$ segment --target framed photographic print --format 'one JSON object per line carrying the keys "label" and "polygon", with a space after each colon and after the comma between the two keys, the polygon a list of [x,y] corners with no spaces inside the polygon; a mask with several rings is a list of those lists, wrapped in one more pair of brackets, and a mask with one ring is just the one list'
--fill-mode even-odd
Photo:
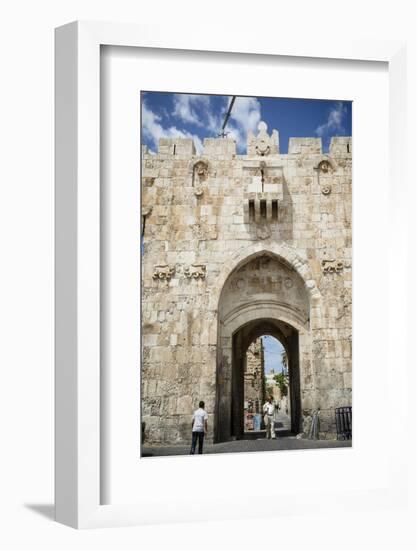
{"label": "framed photographic print", "polygon": [[351,208],[352,176],[351,101],[231,96],[143,91],[141,95],[142,173],[142,324],[141,419],[143,426],[142,456],[163,456],[169,454],[195,454],[197,440],[199,452],[215,452],[264,451],[349,446],[352,438],[351,304],[352,300]]}
{"label": "framed photographic print", "polygon": [[[401,361],[401,322],[405,301],[396,299],[395,287],[404,276],[397,240],[402,215],[396,192],[402,183],[403,100],[404,44],[384,42],[328,44],[262,39],[247,48],[243,34],[217,41],[204,32],[182,39],[169,30],[163,41],[148,28],[104,23],[73,23],[56,30],[56,512],[58,521],[77,527],[87,527],[220,518],[255,517],[265,512],[249,504],[270,494],[277,504],[269,514],[280,515],[314,504],[319,511],[339,504],[345,509],[403,502],[406,480],[397,467],[403,459],[401,446],[381,452],[380,443],[390,426],[402,426],[404,411],[395,408],[386,423],[376,422],[375,411],[385,407],[389,396],[390,366],[395,359],[398,388],[405,382],[405,361]],[[374,271],[388,255],[398,268]],[[268,472],[272,483],[258,483],[260,472]],[[381,344],[382,333],[390,332],[389,342]]]}

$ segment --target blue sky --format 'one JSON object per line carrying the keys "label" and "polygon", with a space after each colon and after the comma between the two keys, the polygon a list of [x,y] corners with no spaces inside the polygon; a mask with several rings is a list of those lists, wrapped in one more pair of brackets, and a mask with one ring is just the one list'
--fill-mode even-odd
{"label": "blue sky", "polygon": [[[237,96],[226,131],[236,140],[238,153],[243,155],[246,151],[246,136],[249,129],[256,133],[260,120],[267,122],[269,134],[274,129],[278,129],[280,136],[280,153],[288,153],[288,137],[321,137],[323,141],[323,150],[327,152],[331,136],[350,136],[352,132],[352,103],[345,101],[281,98],[245,97]],[[202,152],[204,138],[218,136],[232,96],[183,94],[162,92],[142,92],[142,139],[152,152],[156,152],[159,137],[187,137],[193,139],[198,153]]]}
{"label": "blue sky", "polygon": [[264,365],[264,372],[269,373],[271,369],[274,369],[275,373],[281,372],[283,367],[281,357],[282,352],[284,351],[284,347],[282,345],[278,340],[271,336],[267,335],[262,337],[264,348],[264,356],[265,360]]}

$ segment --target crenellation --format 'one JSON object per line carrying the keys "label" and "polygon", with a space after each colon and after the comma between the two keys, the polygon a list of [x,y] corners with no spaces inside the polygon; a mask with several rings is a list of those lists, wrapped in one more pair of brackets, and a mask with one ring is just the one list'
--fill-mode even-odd
{"label": "crenellation", "polygon": [[[289,140],[288,155],[312,155],[322,154],[322,142],[321,138],[303,137],[291,137]],[[302,167],[307,161],[303,159],[300,167]],[[289,159],[293,161],[296,159]],[[296,163],[299,161],[295,161]]]}
{"label": "crenellation", "polygon": [[[203,146],[203,155],[208,157],[215,158],[220,161],[226,161],[236,156],[236,143],[234,140],[225,138],[205,138]],[[218,169],[224,168],[221,164]]]}
{"label": "crenellation", "polygon": [[186,158],[188,159],[196,154],[196,151],[193,139],[189,138],[160,138],[158,146],[158,155],[160,158],[167,157]]}
{"label": "crenellation", "polygon": [[344,156],[345,158],[349,157],[350,159],[352,152],[352,137],[332,137],[330,141],[329,152],[330,156],[338,157]]}

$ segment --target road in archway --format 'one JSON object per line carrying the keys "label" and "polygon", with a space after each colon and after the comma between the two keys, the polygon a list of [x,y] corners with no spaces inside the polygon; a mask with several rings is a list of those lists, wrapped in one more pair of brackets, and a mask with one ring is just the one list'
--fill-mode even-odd
{"label": "road in archway", "polygon": [[291,419],[288,415],[281,411],[277,411],[275,414],[275,431],[278,436],[279,436],[281,432],[287,432],[291,430]]}

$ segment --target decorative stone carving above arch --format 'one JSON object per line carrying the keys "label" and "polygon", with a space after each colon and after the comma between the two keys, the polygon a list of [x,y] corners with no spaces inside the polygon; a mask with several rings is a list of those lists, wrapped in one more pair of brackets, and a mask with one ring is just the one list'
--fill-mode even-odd
{"label": "decorative stone carving above arch", "polygon": [[319,174],[320,175],[329,175],[336,170],[336,165],[334,161],[328,156],[327,155],[323,155],[322,157],[315,167],[315,169]]}
{"label": "decorative stone carving above arch", "polygon": [[183,272],[186,278],[191,279],[205,279],[206,275],[206,266],[202,264],[192,264],[192,265],[184,267]]}
{"label": "decorative stone carving above arch", "polygon": [[198,183],[202,184],[207,179],[209,170],[209,165],[207,160],[199,158],[201,159],[192,161],[189,166],[189,172],[192,177],[192,182],[193,186]]}
{"label": "decorative stone carving above arch", "polygon": [[197,197],[201,197],[204,193],[204,189],[202,185],[200,184],[196,184],[194,187],[194,193]]}
{"label": "decorative stone carving above arch", "polygon": [[243,325],[243,312],[247,311],[249,317],[258,315],[258,309],[274,309],[279,314],[278,319],[288,318],[292,325],[305,328],[309,327],[310,309],[310,303],[309,294],[302,277],[296,272],[294,268],[275,255],[267,254],[260,254],[255,256],[232,271],[226,282],[222,291],[218,311],[220,323],[225,326],[229,324],[233,318],[237,317]]}
{"label": "decorative stone carving above arch", "polygon": [[194,189],[194,194],[198,197],[202,196],[204,192],[204,184],[208,178],[209,168],[208,162],[204,159],[199,159],[191,162],[189,168],[189,172],[191,176],[192,182],[192,186]]}
{"label": "decorative stone carving above arch", "polygon": [[306,288],[308,292],[311,305],[318,303],[321,299],[321,295],[313,278],[308,261],[300,256],[294,248],[284,243],[254,243],[236,252],[228,261],[224,263],[217,278],[216,293],[217,302],[219,301],[221,292],[230,274],[256,257],[263,255],[276,257],[284,263],[293,268],[300,276],[303,280]]}
{"label": "decorative stone carving above arch", "polygon": [[154,280],[161,281],[170,282],[171,278],[175,272],[175,266],[173,266],[166,264],[161,264],[154,266],[154,271],[152,276]]}
{"label": "decorative stone carving above arch", "polygon": [[279,135],[275,128],[270,136],[268,133],[268,129],[267,124],[263,121],[261,121],[258,126],[258,134],[255,136],[252,131],[249,131],[247,137],[247,147],[248,155],[255,156],[261,156],[261,157],[269,155],[279,154]]}

